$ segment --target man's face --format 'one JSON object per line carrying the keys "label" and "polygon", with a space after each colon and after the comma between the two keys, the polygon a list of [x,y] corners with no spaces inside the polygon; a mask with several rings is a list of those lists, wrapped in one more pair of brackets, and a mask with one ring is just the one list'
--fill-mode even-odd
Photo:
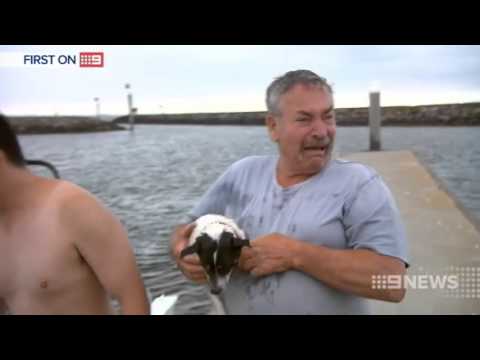
{"label": "man's face", "polygon": [[294,172],[312,174],[319,172],[327,163],[331,155],[333,148],[336,131],[336,124],[332,96],[326,89],[314,86],[298,84],[280,97],[279,104],[280,115],[267,121],[271,138],[278,143],[282,161]]}

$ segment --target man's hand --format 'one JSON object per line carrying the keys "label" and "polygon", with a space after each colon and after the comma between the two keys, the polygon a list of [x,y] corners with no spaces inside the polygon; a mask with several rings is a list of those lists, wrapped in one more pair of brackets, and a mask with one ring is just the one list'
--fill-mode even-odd
{"label": "man's hand", "polygon": [[239,268],[244,271],[249,272],[255,276],[263,276],[279,272],[283,272],[292,269],[294,265],[294,259],[297,241],[277,233],[273,233],[258,238],[250,242],[252,247],[243,247],[239,263]]}
{"label": "man's hand", "polygon": [[181,225],[174,230],[171,239],[171,247],[172,255],[176,262],[178,267],[187,278],[198,283],[206,283],[207,279],[203,268],[201,265],[200,260],[197,254],[188,255],[183,258],[180,257],[181,251],[188,246],[190,235],[195,227],[195,223],[191,223],[186,225]]}

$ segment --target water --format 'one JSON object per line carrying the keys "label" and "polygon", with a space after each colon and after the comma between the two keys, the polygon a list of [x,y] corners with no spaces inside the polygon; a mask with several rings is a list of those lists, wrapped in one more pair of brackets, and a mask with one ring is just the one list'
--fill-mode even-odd
{"label": "water", "polygon": [[[216,126],[157,126],[142,125],[136,127],[135,133],[121,132],[21,136],[20,141],[27,158],[43,159],[53,163],[58,169],[62,177],[87,189],[103,201],[121,220],[127,229],[146,285],[153,297],[163,294],[179,293],[180,297],[174,312],[180,314],[203,314],[208,312],[211,306],[206,289],[202,286],[191,284],[176,268],[169,255],[168,242],[172,227],[182,221],[184,216],[211,184],[232,162],[249,155],[276,154],[276,146],[269,141],[266,129],[262,127]],[[473,215],[480,219],[480,144],[480,128],[405,128],[389,127],[382,129],[382,143],[385,150],[413,150],[446,184],[449,189]],[[336,151],[341,154],[368,150],[368,127],[343,127],[337,129]],[[34,170],[40,174],[51,175],[42,169]]]}

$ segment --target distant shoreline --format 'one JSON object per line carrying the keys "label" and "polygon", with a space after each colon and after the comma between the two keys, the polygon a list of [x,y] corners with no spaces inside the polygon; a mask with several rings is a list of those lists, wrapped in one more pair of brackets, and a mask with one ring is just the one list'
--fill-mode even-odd
{"label": "distant shoreline", "polygon": [[[424,126],[428,127],[447,126],[480,126],[480,102],[474,103],[412,106],[382,107],[382,127],[403,127]],[[9,118],[17,134],[83,133],[88,132],[120,131],[128,128],[128,116],[117,117],[110,121],[102,121],[95,118],[83,116],[11,116]],[[232,112],[228,113],[198,113],[135,115],[135,124],[168,125],[207,125],[264,126],[266,112]],[[340,108],[336,109],[337,126],[368,126],[368,108]],[[123,128],[120,124],[127,125]]]}
{"label": "distant shoreline", "polygon": [[[432,105],[420,106],[382,107],[382,126],[480,126],[480,103],[467,103],[463,104]],[[135,123],[139,124],[214,125],[234,125],[257,126],[264,125],[266,112],[232,112],[228,113],[197,113],[175,114],[135,115]],[[337,126],[368,126],[368,108],[338,108],[336,112]],[[118,124],[128,124],[128,116],[121,116],[112,121]]]}
{"label": "distant shoreline", "polygon": [[15,132],[20,135],[43,134],[85,133],[94,132],[119,131],[125,130],[125,128],[115,123],[108,121],[101,121],[91,117],[73,116],[17,116],[13,116],[8,118]]}

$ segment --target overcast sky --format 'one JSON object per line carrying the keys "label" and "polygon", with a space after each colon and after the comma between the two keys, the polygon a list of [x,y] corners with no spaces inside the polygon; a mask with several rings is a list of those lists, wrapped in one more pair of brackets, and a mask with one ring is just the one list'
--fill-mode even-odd
{"label": "overcast sky", "polygon": [[[378,87],[382,93],[382,105],[413,105],[480,101],[480,46],[304,46],[184,46],[95,46],[0,46],[0,111],[8,115],[28,114],[33,115],[72,114],[95,115],[94,97],[100,97],[101,112],[105,114],[122,114],[127,112],[125,83],[130,82],[134,98],[134,106],[138,107],[139,113],[161,113],[240,111],[265,111],[264,92],[269,83],[276,77],[289,70],[309,69],[325,77],[334,86],[336,107],[368,106],[368,92],[371,87]],[[1,60],[9,55],[57,54],[77,55],[81,51],[104,51],[105,63],[104,68],[81,68],[77,66],[61,66],[12,64]]]}

